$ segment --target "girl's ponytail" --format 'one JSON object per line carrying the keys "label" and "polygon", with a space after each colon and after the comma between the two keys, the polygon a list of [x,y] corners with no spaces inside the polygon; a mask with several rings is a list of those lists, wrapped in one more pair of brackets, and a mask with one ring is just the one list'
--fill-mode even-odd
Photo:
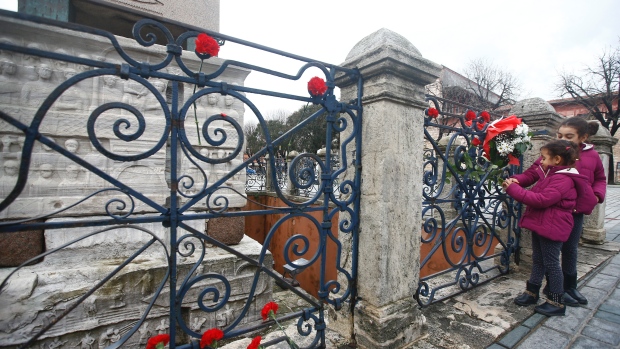
{"label": "girl's ponytail", "polygon": [[591,136],[595,135],[598,131],[599,127],[599,123],[595,121],[589,121],[588,124],[588,135]]}

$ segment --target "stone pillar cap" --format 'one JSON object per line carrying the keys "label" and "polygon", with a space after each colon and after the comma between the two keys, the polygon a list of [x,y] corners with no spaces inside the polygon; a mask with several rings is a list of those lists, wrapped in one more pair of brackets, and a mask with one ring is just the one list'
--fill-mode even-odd
{"label": "stone pillar cap", "polygon": [[300,154],[298,152],[293,150],[293,151],[288,152],[287,157],[289,159],[291,159],[296,157]]}
{"label": "stone pillar cap", "polygon": [[554,113],[556,112],[552,105],[543,99],[538,97],[518,101],[512,108],[510,113],[519,115],[532,114],[538,114],[551,112]]}
{"label": "stone pillar cap", "polygon": [[358,42],[351,50],[346,57],[346,62],[351,61],[360,56],[368,55],[368,53],[382,47],[390,47],[397,48],[412,55],[422,57],[420,52],[411,42],[401,35],[386,28],[382,28],[367,36]]}

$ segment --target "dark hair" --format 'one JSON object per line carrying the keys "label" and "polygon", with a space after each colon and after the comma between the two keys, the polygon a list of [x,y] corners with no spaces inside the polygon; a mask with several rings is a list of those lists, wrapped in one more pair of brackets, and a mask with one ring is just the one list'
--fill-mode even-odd
{"label": "dark hair", "polygon": [[595,121],[588,122],[584,119],[580,117],[572,117],[563,121],[560,125],[560,127],[565,126],[574,128],[576,130],[579,137],[586,135],[590,136],[596,134],[599,128],[599,124]]}
{"label": "dark hair", "polygon": [[549,155],[553,157],[556,156],[560,156],[562,160],[562,166],[573,166],[575,162],[578,158],[580,150],[579,145],[573,142],[565,140],[554,140],[539,148],[542,150],[544,149],[548,151]]}

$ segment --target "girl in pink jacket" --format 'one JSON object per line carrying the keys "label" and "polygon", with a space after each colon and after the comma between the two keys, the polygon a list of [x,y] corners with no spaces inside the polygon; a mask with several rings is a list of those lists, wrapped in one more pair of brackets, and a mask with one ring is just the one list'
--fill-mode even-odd
{"label": "girl in pink jacket", "polygon": [[[577,289],[577,254],[578,244],[582,233],[584,214],[589,215],[597,203],[602,203],[605,198],[607,181],[604,168],[599,155],[591,144],[584,143],[590,136],[596,134],[599,124],[595,122],[589,122],[579,117],[573,117],[565,120],[561,123],[557,133],[557,138],[570,141],[579,145],[581,151],[575,165],[577,170],[588,178],[590,187],[598,201],[592,204],[586,200],[579,200],[573,214],[574,224],[568,240],[562,245],[562,258],[561,263],[563,272],[565,293],[564,301],[567,306],[577,306],[581,304],[587,304],[587,300]],[[538,180],[537,170],[540,164],[539,158],[530,168],[521,174],[513,176],[509,181],[513,180],[523,187],[528,187]],[[590,193],[584,193],[588,188],[584,188],[577,194],[581,198]],[[546,294],[548,290],[548,284],[542,292]]]}
{"label": "girl in pink jacket", "polygon": [[[508,179],[502,184],[507,193],[517,201],[528,206],[519,223],[520,227],[532,230],[532,257],[533,261],[531,275],[526,284],[526,291],[515,299],[515,303],[522,306],[536,304],[539,298],[539,292],[543,279],[547,273],[549,280],[548,301],[535,307],[536,312],[549,316],[561,316],[565,315],[564,298],[564,280],[559,258],[563,242],[567,241],[574,224],[573,219],[573,213],[578,198],[577,188],[589,188],[589,183],[587,177],[581,174],[573,167],[579,153],[578,145],[569,141],[561,140],[555,140],[542,147],[541,152],[540,167],[534,172],[538,177],[536,184],[531,190],[527,190],[517,184],[515,180]],[[579,199],[596,203],[596,199],[591,191],[588,196]]]}

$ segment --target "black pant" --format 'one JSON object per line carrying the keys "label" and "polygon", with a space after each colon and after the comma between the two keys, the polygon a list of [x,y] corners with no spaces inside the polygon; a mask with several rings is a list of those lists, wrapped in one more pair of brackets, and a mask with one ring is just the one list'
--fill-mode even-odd
{"label": "black pant", "polygon": [[564,292],[563,283],[564,283],[562,269],[560,265],[560,253],[563,243],[557,241],[553,241],[541,236],[534,232],[532,232],[532,256],[533,262],[531,274],[529,282],[536,285],[541,285],[546,273],[549,275],[549,284],[550,292],[561,294]]}
{"label": "black pant", "polygon": [[563,272],[568,275],[577,275],[577,253],[578,245],[582,232],[583,225],[584,219],[584,214],[573,214],[574,222],[574,226],[567,241],[563,243],[562,248],[562,257],[561,264]]}

